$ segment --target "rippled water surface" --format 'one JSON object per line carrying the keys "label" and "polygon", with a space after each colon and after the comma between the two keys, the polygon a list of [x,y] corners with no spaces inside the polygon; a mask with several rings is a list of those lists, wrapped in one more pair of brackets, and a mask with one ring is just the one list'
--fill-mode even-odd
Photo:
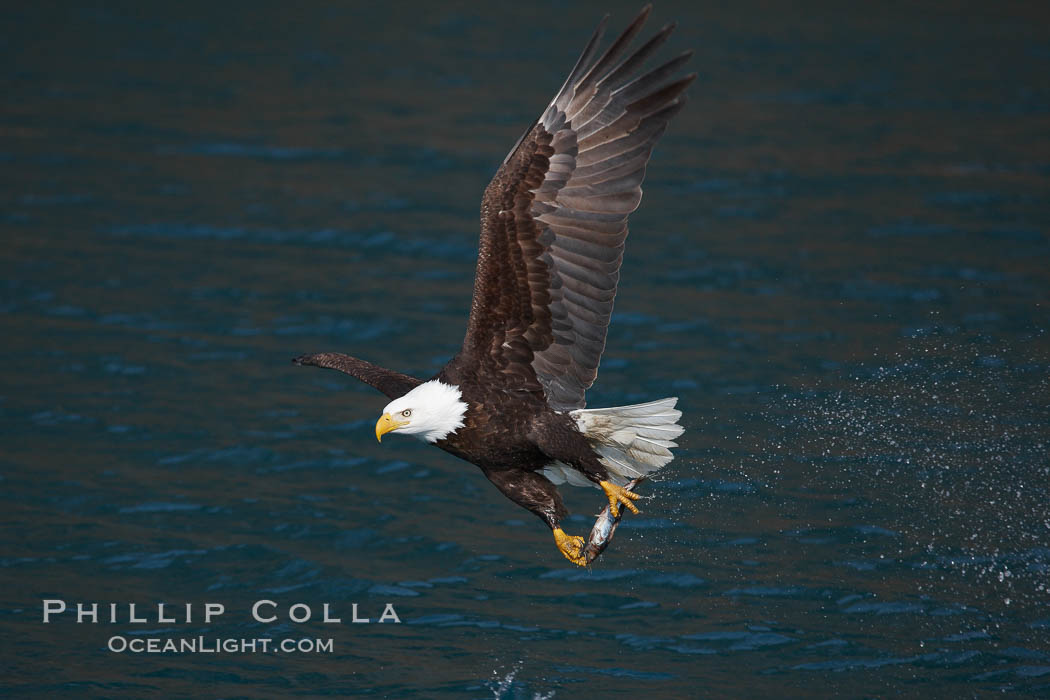
{"label": "rippled water surface", "polygon": [[[435,372],[460,346],[472,284],[480,193],[507,150],[550,98],[603,10],[621,27],[637,8],[620,2],[604,5],[459,6],[250,3],[5,6],[0,24],[4,101],[0,113],[0,442],[2,686],[18,697],[258,697],[369,694],[381,697],[478,698],[975,695],[1003,690],[1050,693],[1050,343],[1048,339],[1050,32],[1032,3],[958,11],[953,3],[869,7],[658,3],[655,22],[680,21],[671,49],[696,48],[691,101],[656,151],[629,243],[617,308],[592,407],[679,396],[687,431],[677,458],[646,491],[642,516],[626,518],[609,550],[591,570],[569,568],[539,521],[503,498],[474,467],[406,438],[375,444],[372,427],[385,399],[343,375],[288,364],[303,351],[341,350],[422,376]],[[106,650],[111,637],[333,638],[331,654],[131,654]],[[149,623],[41,622],[41,599],[154,606]],[[573,491],[571,532],[589,529],[601,494]],[[158,623],[156,603],[197,605],[192,622]],[[353,605],[373,620],[392,602],[403,624],[349,625]],[[262,598],[280,603],[276,622],[255,623],[249,607]],[[295,602],[313,607],[314,620],[294,625],[284,612]],[[207,625],[200,616],[205,602],[223,602],[228,612]],[[318,621],[325,602],[345,624]]]}

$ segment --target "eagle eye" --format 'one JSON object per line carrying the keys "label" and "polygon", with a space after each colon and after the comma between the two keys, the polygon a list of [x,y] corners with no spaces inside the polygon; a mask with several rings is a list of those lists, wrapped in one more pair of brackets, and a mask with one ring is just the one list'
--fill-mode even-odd
{"label": "eagle eye", "polygon": [[411,409],[406,409],[401,412],[401,415],[406,418],[410,417],[412,412]]}

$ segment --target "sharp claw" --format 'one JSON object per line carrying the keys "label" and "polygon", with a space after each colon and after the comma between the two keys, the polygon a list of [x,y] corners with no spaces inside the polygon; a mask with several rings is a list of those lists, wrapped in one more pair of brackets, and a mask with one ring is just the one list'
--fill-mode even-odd
{"label": "sharp claw", "polygon": [[609,501],[611,514],[615,517],[620,517],[620,505],[626,506],[628,510],[635,514],[639,514],[640,510],[634,505],[633,501],[638,499],[639,495],[608,481],[601,481],[600,484],[606,494]]}
{"label": "sharp claw", "polygon": [[580,566],[586,566],[588,563],[583,552],[585,542],[582,537],[568,535],[559,528],[555,528],[553,532],[556,544],[565,558],[574,563]]}

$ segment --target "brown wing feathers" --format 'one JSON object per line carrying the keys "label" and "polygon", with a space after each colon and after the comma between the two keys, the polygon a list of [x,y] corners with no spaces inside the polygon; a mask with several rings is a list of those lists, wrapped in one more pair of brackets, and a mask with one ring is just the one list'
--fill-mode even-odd
{"label": "brown wing feathers", "polygon": [[291,361],[295,364],[335,369],[350,375],[371,386],[390,398],[400,397],[421,383],[422,380],[400,373],[348,355],[332,352],[298,356]]}
{"label": "brown wing feathers", "polygon": [[486,190],[482,205],[482,232],[474,297],[463,357],[497,369],[523,389],[542,387],[551,406],[560,410],[585,406],[584,393],[596,377],[615,296],[629,213],[637,209],[641,196],[640,186],[653,146],[685,99],[682,93],[695,76],[689,75],[664,85],[689,58],[685,53],[634,79],[633,75],[674,29],[667,26],[622,61],[621,57],[644,24],[651,8],[646,7],[616,41],[595,60],[605,23],[601,23],[564,85],[537,123],[517,145]]}

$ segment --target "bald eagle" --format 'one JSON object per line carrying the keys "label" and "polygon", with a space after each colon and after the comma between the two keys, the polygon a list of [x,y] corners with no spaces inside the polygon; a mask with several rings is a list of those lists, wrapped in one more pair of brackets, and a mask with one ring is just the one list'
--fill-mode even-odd
{"label": "bald eagle", "polygon": [[627,51],[651,12],[648,5],[604,52],[598,53],[607,18],[603,19],[555,98],[513,147],[484,193],[481,209],[481,236],[470,315],[463,347],[436,376],[424,381],[338,352],[302,355],[294,363],[337,369],[366,383],[391,398],[375,427],[377,440],[392,432],[413,435],[475,465],[509,499],[539,516],[551,529],[558,549],[569,561],[585,566],[584,539],[566,534],[559,525],[568,513],[555,485],[594,486],[604,491],[612,515],[619,519],[621,506],[637,514],[637,494],[625,487],[671,462],[674,441],[682,432],[675,397],[638,405],[585,409],[585,391],[594,383],[606,340],[627,234],[627,216],[639,206],[645,169],[655,144],[684,102],[684,92],[696,74],[674,77],[692,54],[688,51],[644,73],[639,68],[668,38],[674,25],[665,26],[634,52]]}

